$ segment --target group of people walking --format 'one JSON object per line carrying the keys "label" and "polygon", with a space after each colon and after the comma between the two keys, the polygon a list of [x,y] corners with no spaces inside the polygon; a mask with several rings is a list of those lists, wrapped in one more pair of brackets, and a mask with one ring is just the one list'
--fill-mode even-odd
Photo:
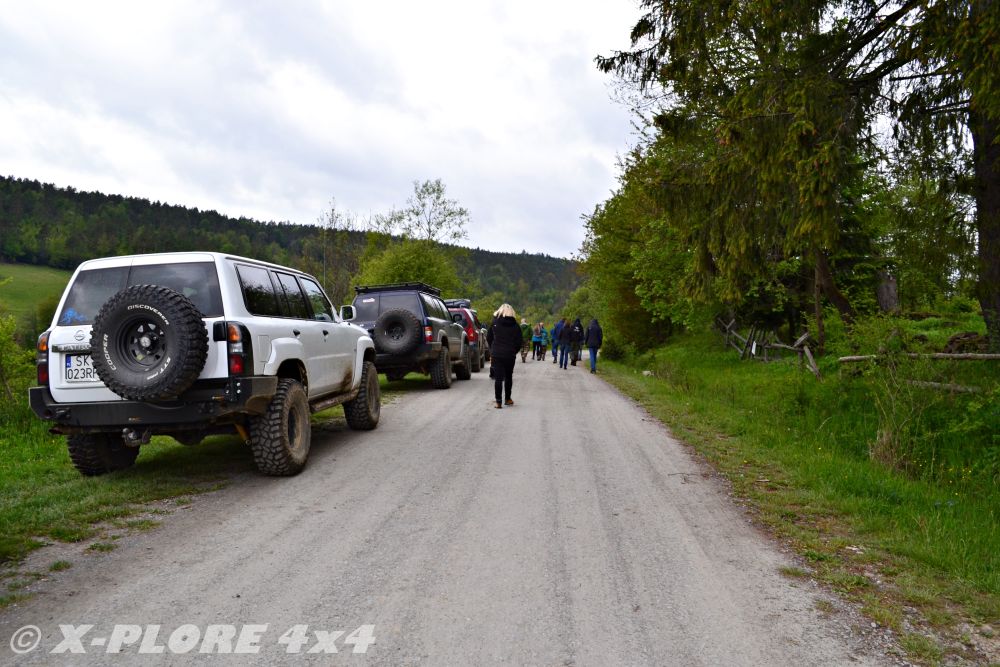
{"label": "group of people walking", "polygon": [[581,357],[582,347],[588,347],[590,362],[590,373],[596,373],[596,363],[598,351],[603,342],[603,331],[595,317],[585,330],[579,317],[571,323],[565,318],[560,319],[549,332],[541,321],[532,326],[523,317],[518,325],[513,307],[505,303],[494,312],[494,320],[487,333],[487,341],[490,346],[492,363],[489,376],[495,380],[495,408],[500,409],[505,405],[512,406],[514,402],[511,397],[513,370],[517,354],[521,355],[522,363],[526,362],[529,350],[533,360],[544,360],[550,341],[552,345],[553,363],[564,369],[571,365],[575,366]]}

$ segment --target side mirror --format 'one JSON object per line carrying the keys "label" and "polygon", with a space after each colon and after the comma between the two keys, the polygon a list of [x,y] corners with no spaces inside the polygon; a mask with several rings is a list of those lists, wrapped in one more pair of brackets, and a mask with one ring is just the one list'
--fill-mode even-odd
{"label": "side mirror", "polygon": [[340,310],[340,315],[341,319],[347,321],[355,319],[355,310],[353,305],[343,305]]}

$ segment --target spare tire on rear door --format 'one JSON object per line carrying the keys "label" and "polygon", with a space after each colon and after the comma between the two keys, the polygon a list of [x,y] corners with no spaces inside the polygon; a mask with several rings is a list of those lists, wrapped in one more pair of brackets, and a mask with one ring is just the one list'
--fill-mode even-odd
{"label": "spare tire on rear door", "polygon": [[131,400],[164,400],[174,398],[190,386],[199,375],[206,361],[208,349],[208,335],[201,314],[187,297],[169,288],[153,285],[135,285],[120,291],[104,304],[95,318],[91,335],[91,353],[95,371],[108,388],[118,395]]}
{"label": "spare tire on rear door", "polygon": [[399,308],[385,311],[378,318],[375,325],[373,338],[377,351],[397,355],[409,353],[419,345],[423,336],[422,325],[417,316],[409,310]]}

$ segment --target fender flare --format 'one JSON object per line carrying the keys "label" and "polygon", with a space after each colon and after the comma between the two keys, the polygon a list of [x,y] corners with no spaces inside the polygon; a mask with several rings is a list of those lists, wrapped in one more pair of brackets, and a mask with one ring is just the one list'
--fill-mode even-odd
{"label": "fender flare", "polygon": [[276,375],[280,366],[286,361],[291,360],[300,360],[304,358],[304,349],[302,343],[294,338],[283,337],[271,339],[270,344],[270,356],[266,361],[263,368],[263,375],[270,376]]}
{"label": "fender flare", "polygon": [[374,343],[371,337],[366,335],[358,338],[354,364],[351,388],[352,391],[360,388],[363,365],[367,357],[374,362],[376,354]]}

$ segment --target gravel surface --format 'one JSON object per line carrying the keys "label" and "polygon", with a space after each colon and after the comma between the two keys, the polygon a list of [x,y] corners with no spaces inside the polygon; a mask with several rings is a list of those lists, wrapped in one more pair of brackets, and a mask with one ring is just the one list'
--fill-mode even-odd
{"label": "gravel surface", "polygon": [[[515,367],[514,406],[495,410],[486,370],[447,390],[419,389],[384,407],[380,427],[374,432],[316,431],[310,465],[296,478],[237,477],[226,489],[193,499],[191,506],[174,512],[155,531],[125,535],[114,552],[72,556],[73,567],[33,586],[34,597],[0,614],[0,662],[35,664],[181,664],[196,660],[262,665],[319,661],[356,664],[715,665],[868,665],[897,664],[864,622],[808,580],[784,577],[779,569],[800,564],[755,529],[721,483],[656,421],[584,368],[529,361]],[[64,639],[59,624],[94,625],[79,642],[86,654],[49,654]],[[7,639],[28,623],[41,629],[41,646],[28,654],[14,655]],[[209,630],[208,625],[233,625],[260,653],[235,656],[197,655],[241,648],[225,628]],[[362,654],[354,654],[344,638],[362,625],[372,625],[376,641]],[[107,655],[117,623],[118,640],[135,629],[158,655],[140,655],[140,640],[123,644],[122,655]],[[186,654],[186,625],[194,624],[201,640]],[[340,651],[334,655],[307,654],[326,640]],[[221,641],[203,643],[210,631]]]}

